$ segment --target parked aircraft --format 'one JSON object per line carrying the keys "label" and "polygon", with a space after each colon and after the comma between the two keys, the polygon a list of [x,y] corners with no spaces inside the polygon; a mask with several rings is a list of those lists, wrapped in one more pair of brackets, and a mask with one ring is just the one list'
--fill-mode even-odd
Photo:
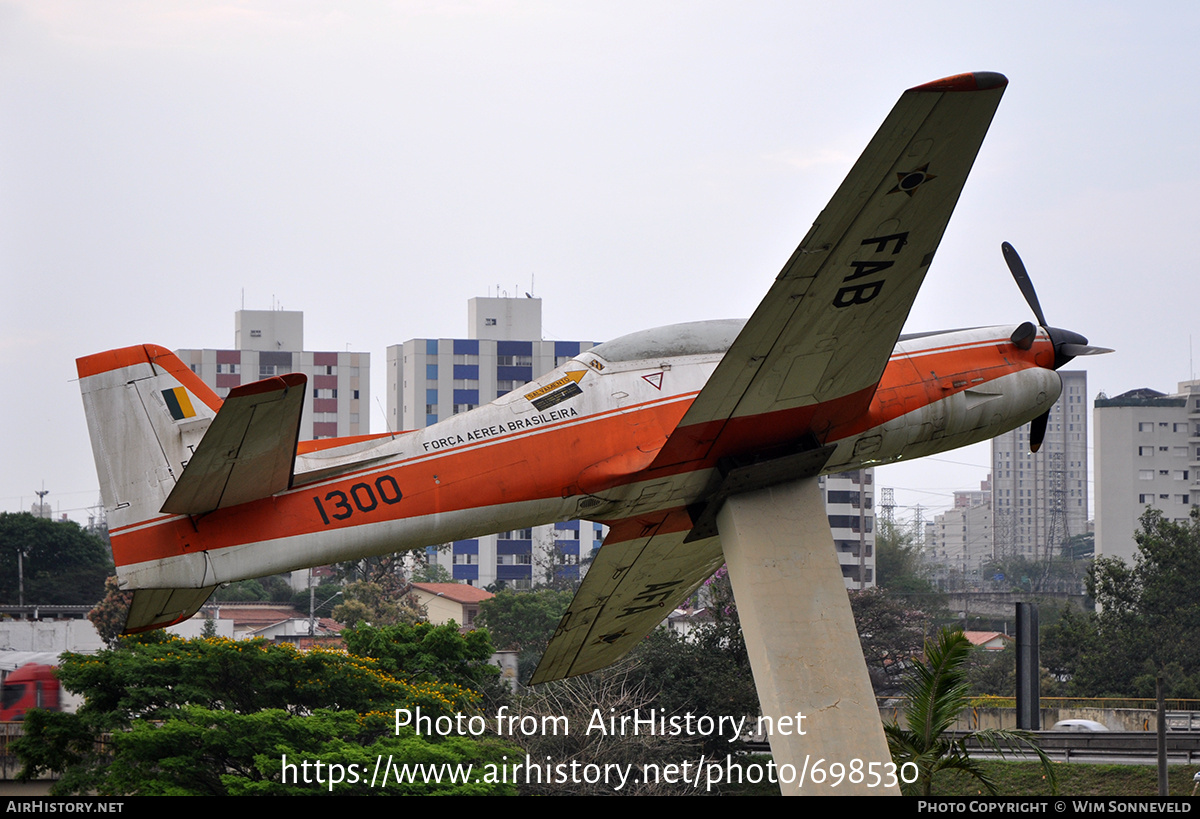
{"label": "parked aircraft", "polygon": [[1008,81],[997,73],[952,76],[906,91],[747,321],[707,321],[646,330],[603,343],[490,404],[412,432],[297,442],[307,378],[295,373],[236,387],[223,401],[168,350],[148,343],[80,358],[77,364],[118,574],[133,596],[126,631],[159,628],[191,616],[221,583],[576,518],[603,522],[610,530],[534,677],[539,682],[583,673],[616,661],[723,563],[719,510],[730,497],[789,482],[816,482],[816,476],[933,454],[984,440],[1032,420],[1035,447],[1062,386],[1055,370],[1077,355],[1101,352],[1078,334],[1048,326],[1019,257],[1005,244],[1005,256],[1038,322],[903,336],[899,335]]}

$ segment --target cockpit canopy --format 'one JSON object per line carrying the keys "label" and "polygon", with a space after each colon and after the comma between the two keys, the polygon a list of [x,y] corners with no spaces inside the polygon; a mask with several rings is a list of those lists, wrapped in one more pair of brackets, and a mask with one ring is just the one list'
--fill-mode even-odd
{"label": "cockpit canopy", "polygon": [[727,319],[677,324],[631,333],[593,347],[587,352],[609,362],[619,362],[682,356],[723,353],[727,351],[746,322],[746,319]]}

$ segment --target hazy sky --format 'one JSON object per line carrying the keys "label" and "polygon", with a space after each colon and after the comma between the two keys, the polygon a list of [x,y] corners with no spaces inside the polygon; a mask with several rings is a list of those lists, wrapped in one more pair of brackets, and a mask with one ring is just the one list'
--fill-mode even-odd
{"label": "hazy sky", "polygon": [[[1011,240],[1031,271],[1049,321],[1119,352],[1087,360],[1091,396],[1147,386],[1168,392],[1189,376],[1200,289],[1193,260],[1200,168],[1197,79],[1200,7],[1190,3],[668,2],[173,2],[169,0],[0,0],[0,346],[7,389],[0,442],[0,510],[27,509],[44,480],[54,507],[82,521],[99,492],[73,367],[76,356],[147,341],[174,348],[229,348],[238,307],[304,310],[307,349],[370,351],[373,395],[383,402],[385,348],[413,337],[463,337],[469,297],[532,291],[542,298],[547,338],[598,340],[677,321],[747,316],[898,97],[906,87],[967,70],[1000,71],[1011,83],[908,323],[908,331],[1017,322],[1031,318],[1003,263],[998,245]],[[903,505],[947,506],[954,488],[974,488],[987,473],[988,447],[982,445],[878,473]],[[385,428],[375,398],[370,427]]]}

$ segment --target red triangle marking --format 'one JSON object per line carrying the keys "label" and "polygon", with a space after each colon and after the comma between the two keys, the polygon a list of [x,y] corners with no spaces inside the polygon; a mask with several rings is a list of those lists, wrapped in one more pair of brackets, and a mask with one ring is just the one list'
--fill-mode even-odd
{"label": "red triangle marking", "polygon": [[642,378],[657,389],[661,390],[663,374],[662,371],[654,374],[642,376]]}

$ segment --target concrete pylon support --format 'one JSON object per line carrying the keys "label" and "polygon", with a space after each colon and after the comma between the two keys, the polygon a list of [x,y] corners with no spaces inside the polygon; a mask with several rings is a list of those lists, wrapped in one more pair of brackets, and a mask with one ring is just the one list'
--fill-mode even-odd
{"label": "concrete pylon support", "polygon": [[[898,795],[898,788],[868,787],[876,780],[868,771],[878,771],[886,781],[891,759],[856,630],[817,479],[812,477],[728,498],[716,518],[763,714],[777,720],[785,716],[806,733],[776,731],[769,737],[775,766],[792,765],[797,774],[806,769],[805,782],[780,783],[784,795]],[[835,787],[829,773],[831,763],[842,763],[847,774]],[[849,776],[854,764],[862,776]],[[819,759],[825,782],[815,767]]]}

